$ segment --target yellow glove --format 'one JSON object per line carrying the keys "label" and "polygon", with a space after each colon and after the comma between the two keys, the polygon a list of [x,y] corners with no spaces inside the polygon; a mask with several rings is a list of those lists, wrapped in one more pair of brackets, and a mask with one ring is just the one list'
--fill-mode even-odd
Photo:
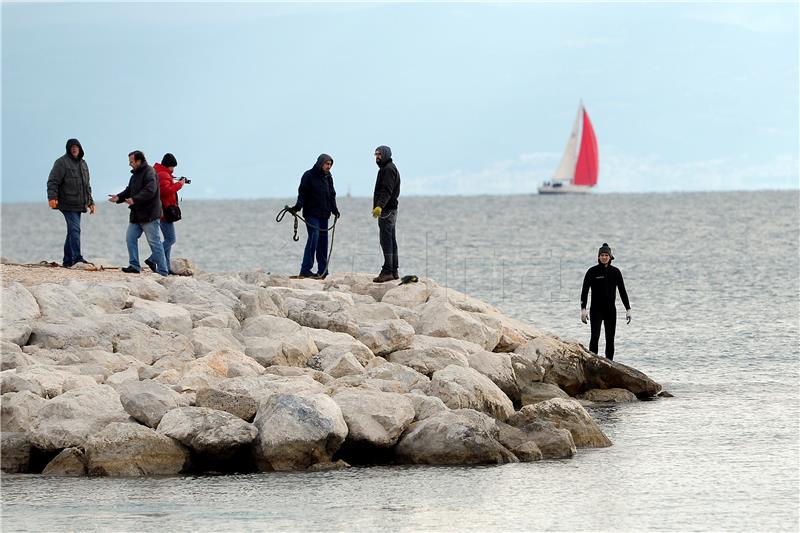
{"label": "yellow glove", "polygon": [[382,209],[379,205],[372,210],[372,214],[373,218],[377,218],[380,217],[382,212]]}
{"label": "yellow glove", "polygon": [[48,204],[51,209],[57,209],[58,205],[58,200],[56,199],[52,199],[48,201]]}

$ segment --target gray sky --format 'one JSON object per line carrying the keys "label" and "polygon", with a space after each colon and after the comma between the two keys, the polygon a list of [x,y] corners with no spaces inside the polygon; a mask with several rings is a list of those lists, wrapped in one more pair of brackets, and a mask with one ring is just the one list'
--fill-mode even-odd
{"label": "gray sky", "polygon": [[46,201],[45,181],[54,160],[64,153],[65,139],[76,136],[84,144],[96,198],[122,190],[128,179],[127,152],[141,148],[154,163],[168,150],[180,161],[176,174],[194,178],[184,198],[293,197],[301,174],[325,151],[335,158],[333,174],[339,194],[371,195],[377,168],[371,153],[381,143],[392,147],[406,195],[530,193],[556,170],[580,99],[584,101],[597,133],[600,157],[599,192],[798,188],[799,99],[798,3],[630,3],[578,4],[399,3],[315,4],[242,3],[55,4],[2,3],[2,201]]}

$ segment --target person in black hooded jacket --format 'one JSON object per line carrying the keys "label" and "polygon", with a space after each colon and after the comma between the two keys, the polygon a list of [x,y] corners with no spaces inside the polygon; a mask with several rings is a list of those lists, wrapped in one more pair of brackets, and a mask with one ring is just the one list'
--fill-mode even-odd
{"label": "person in black hooded jacket", "polygon": [[[589,348],[591,352],[597,355],[601,325],[605,323],[605,357],[613,361],[614,354],[614,343],[616,320],[616,307],[615,303],[617,290],[619,290],[620,297],[626,310],[626,321],[629,325],[631,318],[630,306],[621,271],[610,264],[613,258],[610,246],[604,242],[598,252],[598,264],[588,269],[584,278],[581,294],[581,320],[585,325],[590,318],[591,326],[591,334]],[[588,297],[590,289],[592,300],[590,312],[586,309]]]}
{"label": "person in black hooded jacket", "polygon": [[84,151],[78,139],[69,139],[66,144],[66,154],[60,157],[55,161],[47,181],[47,189],[48,203],[51,209],[57,209],[61,211],[65,219],[67,230],[64,246],[63,266],[68,268],[78,263],[88,263],[82,256],[80,237],[81,230],[80,225],[81,214],[88,210],[90,214],[95,214],[95,206],[92,195],[88,165],[84,159]]}
{"label": "person in black hooded jacket", "polygon": [[[314,166],[302,175],[298,191],[297,202],[290,209],[294,214],[302,209],[302,215],[306,222],[306,227],[308,235],[300,271],[299,277],[303,278],[312,277],[323,279],[328,275],[328,225],[331,214],[338,219],[340,215],[336,201],[336,193],[331,172],[333,160],[329,154],[320,154]],[[317,273],[312,272],[315,256],[317,263]]]}
{"label": "person in black hooded jacket", "polygon": [[372,214],[374,218],[378,218],[380,244],[384,257],[384,262],[380,274],[372,281],[380,283],[399,279],[398,251],[396,235],[396,228],[398,201],[400,190],[400,177],[399,172],[392,159],[392,153],[390,147],[382,145],[375,149],[375,160],[379,168],[374,189]]}

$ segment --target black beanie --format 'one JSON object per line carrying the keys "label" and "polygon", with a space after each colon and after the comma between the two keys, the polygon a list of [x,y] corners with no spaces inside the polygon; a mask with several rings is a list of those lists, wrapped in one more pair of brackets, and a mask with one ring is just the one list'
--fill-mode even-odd
{"label": "black beanie", "polygon": [[166,153],[163,157],[161,162],[161,166],[162,165],[166,167],[176,167],[178,164],[176,159],[174,155],[170,153]]}
{"label": "black beanie", "polygon": [[613,261],[614,258],[611,249],[608,243],[603,243],[598,252],[598,257],[600,254],[607,253]]}

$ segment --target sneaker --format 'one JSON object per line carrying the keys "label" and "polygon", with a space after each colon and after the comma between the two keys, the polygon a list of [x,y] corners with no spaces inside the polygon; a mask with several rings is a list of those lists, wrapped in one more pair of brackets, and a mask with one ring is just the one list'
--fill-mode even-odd
{"label": "sneaker", "polygon": [[399,274],[398,272],[394,272],[392,275],[393,279],[396,280],[401,279],[399,278]]}
{"label": "sneaker", "polygon": [[125,267],[121,268],[121,271],[125,273],[140,273],[140,271],[131,266],[127,266],[129,267]]}
{"label": "sneaker", "polygon": [[297,277],[297,279],[304,279],[309,278],[313,278],[316,276],[312,273],[300,273]]}
{"label": "sneaker", "polygon": [[375,283],[382,283],[394,280],[393,274],[389,273],[382,273],[371,281]]}
{"label": "sneaker", "polygon": [[321,274],[317,274],[311,277],[314,279],[320,280],[324,280],[328,275],[327,271],[326,273]]}
{"label": "sneaker", "polygon": [[147,266],[154,272],[157,272],[157,267],[156,263],[155,263],[149,259],[145,259],[144,261]]}

